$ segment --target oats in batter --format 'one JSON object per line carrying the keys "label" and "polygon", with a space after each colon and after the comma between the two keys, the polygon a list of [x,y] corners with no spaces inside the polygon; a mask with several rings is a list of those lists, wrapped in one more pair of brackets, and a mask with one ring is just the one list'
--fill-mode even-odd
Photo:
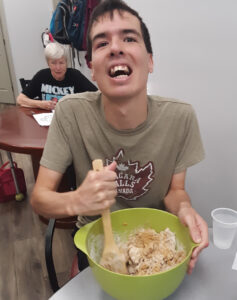
{"label": "oats in batter", "polygon": [[130,234],[127,242],[121,246],[126,256],[127,263],[128,269],[128,274],[133,275],[149,275],[153,274],[170,269],[182,261],[185,257],[186,253],[182,247],[177,247],[177,243],[175,235],[168,227],[163,231],[159,232],[159,233],[152,229],[141,229],[137,230],[134,234]]}

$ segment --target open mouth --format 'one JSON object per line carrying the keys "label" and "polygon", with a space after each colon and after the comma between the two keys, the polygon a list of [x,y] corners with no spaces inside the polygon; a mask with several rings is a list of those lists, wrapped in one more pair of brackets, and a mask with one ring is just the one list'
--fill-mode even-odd
{"label": "open mouth", "polygon": [[132,71],[127,65],[116,65],[118,66],[113,66],[109,71],[109,76],[113,78],[122,78],[127,77],[131,75]]}

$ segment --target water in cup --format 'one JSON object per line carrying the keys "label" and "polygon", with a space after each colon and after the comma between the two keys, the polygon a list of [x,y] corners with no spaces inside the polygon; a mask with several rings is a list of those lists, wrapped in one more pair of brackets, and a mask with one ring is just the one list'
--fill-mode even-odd
{"label": "water in cup", "polygon": [[237,211],[227,208],[218,208],[213,210],[211,214],[213,219],[213,241],[215,245],[216,246],[221,249],[226,249],[230,248],[235,236],[237,229]]}

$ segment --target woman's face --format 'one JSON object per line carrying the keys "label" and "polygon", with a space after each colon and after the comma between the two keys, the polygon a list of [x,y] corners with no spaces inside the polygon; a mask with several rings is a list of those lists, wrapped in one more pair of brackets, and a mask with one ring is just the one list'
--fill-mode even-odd
{"label": "woman's face", "polygon": [[47,60],[49,68],[50,68],[52,76],[55,78],[53,79],[60,81],[64,79],[66,73],[67,67],[67,62],[65,58],[66,57],[62,57],[58,59],[49,59]]}

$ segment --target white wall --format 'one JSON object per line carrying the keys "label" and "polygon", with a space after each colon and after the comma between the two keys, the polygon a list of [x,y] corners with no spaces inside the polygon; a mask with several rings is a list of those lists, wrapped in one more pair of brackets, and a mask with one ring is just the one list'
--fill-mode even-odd
{"label": "white wall", "polygon": [[7,24],[6,23],[11,49],[11,56],[13,61],[17,82],[19,87],[19,77],[32,78],[36,71],[46,66],[43,54],[43,48],[41,40],[41,34],[45,28],[49,26],[50,17],[52,12],[52,4],[50,0],[42,0],[38,1],[26,0],[17,1],[13,0],[2,0],[3,2],[5,17]]}
{"label": "white wall", "polygon": [[126,2],[140,13],[150,30],[154,53],[155,71],[150,77],[148,87],[149,93],[173,97],[183,100],[192,104],[197,112],[202,136],[206,152],[206,159],[202,162],[188,170],[187,187],[194,206],[211,225],[210,213],[211,209],[221,206],[231,207],[237,210],[237,81],[237,0],[231,0],[175,0],[148,0],[144,1],[128,0]]}

